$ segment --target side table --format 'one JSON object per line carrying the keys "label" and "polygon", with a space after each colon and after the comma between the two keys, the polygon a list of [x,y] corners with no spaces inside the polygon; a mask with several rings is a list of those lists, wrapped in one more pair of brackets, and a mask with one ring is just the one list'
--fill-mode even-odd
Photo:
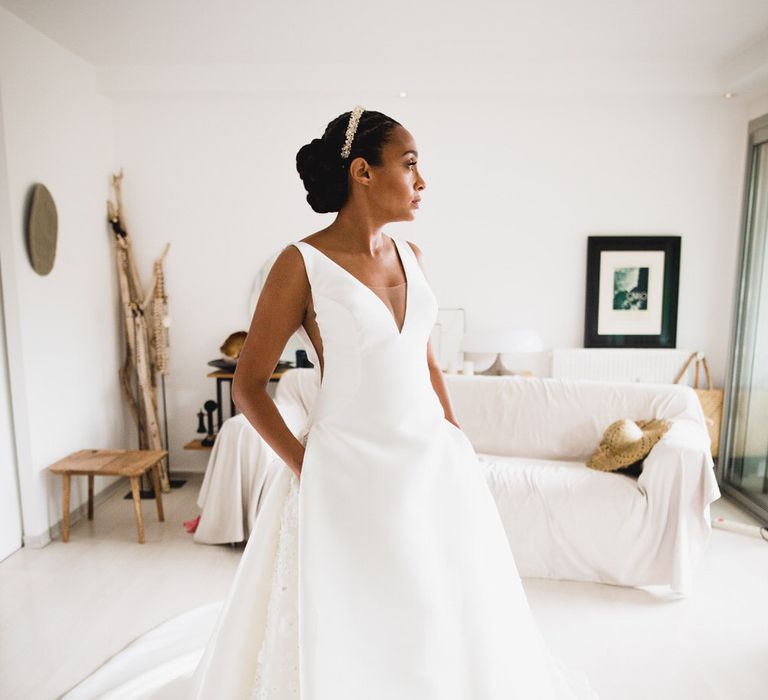
{"label": "side table", "polygon": [[[232,399],[231,394],[234,372],[222,370],[217,370],[206,375],[207,377],[216,379],[217,404],[217,421],[216,431],[220,430],[224,420],[223,416],[222,399],[222,384],[228,383],[230,410],[230,418],[238,413],[237,408]],[[213,445],[202,445],[201,439],[194,439],[184,445],[184,449],[189,450],[211,450]],[[273,371],[270,377],[270,383],[274,383],[278,382],[282,375],[287,369]]]}
{"label": "side table", "polygon": [[164,520],[162,497],[159,483],[158,462],[168,455],[167,450],[112,450],[84,449],[71,454],[47,468],[52,472],[63,476],[63,503],[62,538],[65,543],[69,541],[71,475],[88,475],[88,519],[93,520],[94,476],[122,476],[130,479],[139,543],[144,543],[145,539],[143,520],[141,511],[140,478],[149,471],[155,497],[159,522]]}

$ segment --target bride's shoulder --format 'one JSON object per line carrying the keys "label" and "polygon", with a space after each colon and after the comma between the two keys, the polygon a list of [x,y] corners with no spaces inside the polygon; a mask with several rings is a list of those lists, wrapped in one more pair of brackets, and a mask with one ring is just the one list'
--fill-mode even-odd
{"label": "bride's shoulder", "polygon": [[408,240],[404,241],[409,245],[417,256],[421,256],[422,252],[419,246],[415,243],[411,241]]}
{"label": "bride's shoulder", "polygon": [[313,260],[317,257],[316,253],[324,254],[323,249],[325,238],[324,231],[320,230],[309,234],[300,239],[296,239],[284,245],[283,249],[279,252],[274,264],[278,264],[286,274],[296,275],[306,282],[313,267]]}
{"label": "bride's shoulder", "polygon": [[320,249],[322,245],[319,246],[315,243],[322,243],[323,241],[322,231],[318,231],[306,235],[302,238],[295,239],[285,244],[280,254],[286,253],[296,259],[301,257],[302,248],[308,246],[314,247]]}
{"label": "bride's shoulder", "polygon": [[284,245],[275,258],[272,264],[271,271],[284,282],[291,280],[306,280],[307,277],[305,257],[300,244],[304,241],[296,240]]}
{"label": "bride's shoulder", "polygon": [[406,240],[405,242],[409,245],[413,252],[418,262],[421,264],[423,260],[423,254],[419,246],[413,242]]}

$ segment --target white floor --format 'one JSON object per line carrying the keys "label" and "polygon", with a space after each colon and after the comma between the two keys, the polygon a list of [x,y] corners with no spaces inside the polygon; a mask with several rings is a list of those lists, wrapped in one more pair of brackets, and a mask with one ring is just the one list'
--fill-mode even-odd
{"label": "white floor", "polygon": [[[0,564],[0,697],[4,700],[53,700],[135,637],[179,612],[225,597],[242,549],[195,544],[181,523],[197,514],[195,500],[202,476],[194,475],[184,487],[165,496],[166,523],[157,523],[153,502],[143,501],[147,544],[137,544],[131,502],[122,499],[128,488],[121,489],[96,510],[95,521],[80,520],[73,526],[69,544],[57,540],[43,549],[22,549]],[[692,596],[681,599],[665,596],[662,589],[633,589],[597,584],[525,579],[530,604],[553,651],[570,665],[585,670],[604,700],[756,700],[768,697],[768,541],[714,529]],[[723,498],[713,507],[713,515],[755,522]]]}

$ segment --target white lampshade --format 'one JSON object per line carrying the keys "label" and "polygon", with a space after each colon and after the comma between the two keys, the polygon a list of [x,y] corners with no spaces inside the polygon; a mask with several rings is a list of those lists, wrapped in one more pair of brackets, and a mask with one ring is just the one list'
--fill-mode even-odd
{"label": "white lampshade", "polygon": [[498,329],[482,331],[466,331],[462,337],[461,348],[462,352],[477,353],[515,353],[538,352],[543,350],[543,340],[536,330],[529,329]]}

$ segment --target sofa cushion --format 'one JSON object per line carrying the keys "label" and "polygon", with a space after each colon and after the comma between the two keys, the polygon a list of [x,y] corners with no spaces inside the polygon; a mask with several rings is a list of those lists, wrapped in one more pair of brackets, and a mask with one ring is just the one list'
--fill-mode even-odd
{"label": "sofa cushion", "polygon": [[590,469],[581,461],[510,457],[481,453],[477,456],[496,502],[521,576],[594,581],[625,584],[634,580],[630,562],[634,561],[632,550],[637,539],[637,555],[644,551],[643,542],[658,536],[652,530],[666,526],[663,521],[648,523],[645,518],[646,500],[633,477],[617,472],[602,472]]}

